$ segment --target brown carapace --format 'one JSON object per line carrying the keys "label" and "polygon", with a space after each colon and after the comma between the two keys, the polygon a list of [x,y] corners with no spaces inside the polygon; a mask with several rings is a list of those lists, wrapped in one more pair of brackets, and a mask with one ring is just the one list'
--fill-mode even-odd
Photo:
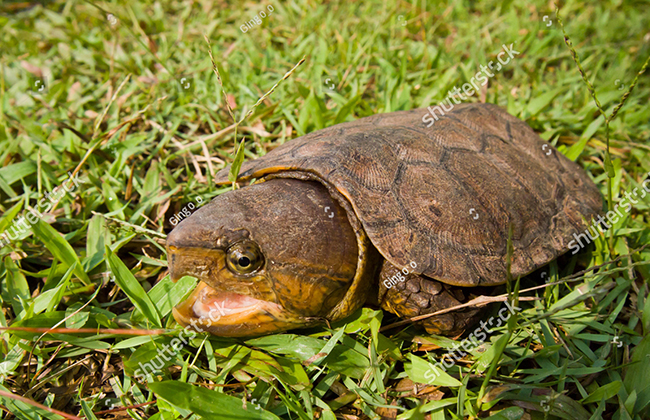
{"label": "brown carapace", "polygon": [[[201,281],[194,293],[174,310],[175,318],[182,324],[224,336],[251,336],[268,334],[345,318],[369,300],[402,317],[418,316],[454,306],[476,294],[477,286],[494,286],[507,282],[506,258],[509,226],[513,226],[511,274],[515,277],[529,273],[567,251],[574,234],[583,231],[585,224],[602,211],[602,194],[582,169],[540,138],[528,125],[492,104],[460,104],[429,127],[421,121],[424,109],[380,114],[323,129],[285,143],[264,156],[243,165],[238,181],[258,179],[257,183],[222,194],[181,223],[168,235],[167,246],[172,279],[191,274]],[[470,326],[478,314],[475,308],[427,318],[422,323],[429,333],[457,335]],[[217,174],[217,182],[227,184],[228,167]]]}

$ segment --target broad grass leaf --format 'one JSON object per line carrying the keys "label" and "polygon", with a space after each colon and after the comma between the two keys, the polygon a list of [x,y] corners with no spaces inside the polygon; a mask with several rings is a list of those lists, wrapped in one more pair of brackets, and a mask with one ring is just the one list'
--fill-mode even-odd
{"label": "broad grass leaf", "polygon": [[104,253],[105,245],[110,243],[110,234],[105,222],[105,218],[99,215],[94,215],[88,224],[86,239],[86,258],[84,261],[87,269],[91,270],[97,266],[104,258]]}
{"label": "broad grass leaf", "polygon": [[265,353],[258,350],[251,350],[248,355],[242,358],[240,362],[240,366],[234,366],[233,371],[241,368],[253,374],[269,378],[272,377],[273,373],[277,371],[282,371],[281,365],[272,357]]}
{"label": "broad grass leaf", "polygon": [[109,247],[105,247],[107,260],[115,278],[115,282],[124,292],[136,308],[155,326],[160,328],[162,325],[159,313],[147,294],[137,280],[122,261],[112,252]]}
{"label": "broad grass leaf", "polygon": [[69,306],[66,310],[66,315],[65,328],[81,328],[85,325],[89,318],[90,313],[85,311],[80,311],[73,315],[72,314],[82,306],[82,303],[77,302]]}
{"label": "broad grass leaf", "polygon": [[[150,417],[149,418],[148,420],[177,420],[180,415],[174,415],[173,413],[165,411],[161,411]],[[163,404],[168,405],[163,401],[162,400],[162,404],[158,404],[159,406]],[[194,420],[194,418],[190,417],[189,416],[189,420]],[[192,413],[190,413],[186,415],[190,415]],[[183,418],[186,416],[182,416]]]}
{"label": "broad grass leaf", "polygon": [[378,333],[377,351],[379,355],[387,355],[391,358],[395,360],[401,360],[403,357],[399,349],[395,343],[389,338],[380,333],[379,335]]}
{"label": "broad grass leaf", "polygon": [[601,286],[599,283],[600,279],[596,279],[591,281],[587,281],[582,284],[576,286],[574,290],[564,296],[549,307],[547,311],[552,312],[559,311],[560,309],[569,308],[586,299],[595,295],[596,290]]}
{"label": "broad grass leaf", "polygon": [[341,345],[333,349],[329,356],[321,363],[335,371],[354,378],[359,379],[363,378],[370,365],[370,361],[365,355],[361,354],[355,350],[345,346],[343,343]]}
{"label": "broad grass leaf", "polygon": [[124,207],[121,203],[118,197],[108,183],[102,183],[102,191],[104,199],[104,203],[109,210],[111,215],[115,215],[121,220],[125,219]]}
{"label": "broad grass leaf", "polygon": [[[328,341],[321,349],[318,354],[325,356],[329,355],[338,343],[341,338],[346,331],[343,329],[339,329],[336,333],[335,332]],[[319,365],[324,359],[318,359],[311,362],[315,365]]]}
{"label": "broad grass leaf", "polygon": [[650,404],[650,369],[650,335],[644,337],[634,350],[632,355],[631,364],[625,372],[624,383],[626,389],[629,394],[636,393],[636,400],[634,404],[634,414],[639,413]]}
{"label": "broad grass leaf", "polygon": [[153,337],[147,336],[135,336],[137,337],[132,337],[121,341],[113,346],[113,349],[118,350],[116,349],[137,348],[151,341]]}
{"label": "broad grass leaf", "polygon": [[214,353],[222,358],[218,362],[218,366],[224,366],[224,370],[236,372],[242,370],[252,375],[257,376],[267,381],[271,381],[275,378],[279,378],[286,384],[299,391],[307,389],[311,387],[310,381],[301,364],[288,358],[280,357],[273,357],[259,350],[252,350],[242,346],[231,347],[225,348],[215,348]]}
{"label": "broad grass leaf", "polygon": [[602,399],[607,400],[617,395],[622,385],[622,381],[614,381],[600,387],[592,393],[587,397],[580,402],[583,404],[600,402]]}
{"label": "broad grass leaf", "polygon": [[309,363],[314,366],[325,365],[335,371],[351,377],[359,379],[363,377],[370,366],[370,362],[367,356],[353,348],[358,347],[367,353],[366,349],[353,340],[346,340],[344,336],[345,329],[341,328],[331,337],[325,345],[319,339],[321,346],[314,354]]}
{"label": "broad grass leaf", "polygon": [[94,335],[86,337],[78,337],[72,334],[51,334],[51,337],[56,340],[69,343],[75,346],[95,350],[107,350],[111,348],[111,345],[108,343],[103,341],[97,340],[97,336]]}
{"label": "broad grass leaf", "polygon": [[462,385],[462,383],[448,374],[438,366],[434,365],[411,353],[407,354],[411,362],[405,362],[405,371],[410,379],[418,383],[454,387],[458,387]]}
{"label": "broad grass leaf", "polygon": [[531,116],[535,116],[543,109],[550,104],[553,99],[560,93],[567,89],[563,87],[561,88],[557,88],[534,98],[527,104],[526,110]]}
{"label": "broad grass leaf", "polygon": [[[47,277],[43,286],[41,290],[41,294],[56,287],[59,283],[60,278],[66,274],[70,269],[59,265],[56,259],[54,259],[49,269],[44,270],[44,275],[46,272]],[[65,271],[59,275],[59,267]]]}
{"label": "broad grass leaf", "polygon": [[334,334],[328,342],[318,353],[317,357],[321,355],[326,356],[325,358],[318,358],[311,363],[314,365],[324,365],[335,371],[353,378],[359,379],[363,378],[370,366],[370,359],[366,356],[367,352],[366,348],[347,336],[344,336],[345,329],[342,328]]}
{"label": "broad grass leaf", "polygon": [[296,131],[300,136],[305,135],[306,133],[299,124],[292,113],[287,109],[286,108],[282,108],[281,110],[286,119],[290,121],[291,125]]}
{"label": "broad grass leaf", "polygon": [[5,178],[0,177],[0,189],[5,192],[8,196],[12,198],[16,198],[18,196],[17,195],[12,188],[8,185],[4,179]]}
{"label": "broad grass leaf", "polygon": [[280,418],[273,414],[250,402],[247,403],[247,409],[243,408],[243,403],[241,399],[227,395],[223,393],[200,387],[193,386],[182,382],[174,381],[165,381],[161,382],[149,383],[148,386],[158,397],[166,400],[174,405],[191,411],[207,419],[211,419],[226,418],[234,420],[280,420]]}
{"label": "broad grass leaf", "polygon": [[358,102],[361,98],[363,94],[359,94],[349,100],[344,106],[340,108],[336,116],[333,124],[338,124],[346,121],[347,116],[351,114],[353,109],[355,108]]}
{"label": "broad grass leaf", "polygon": [[13,260],[8,256],[4,258],[4,263],[6,270],[6,281],[0,282],[0,288],[3,301],[10,302],[16,315],[17,319],[22,318],[21,314],[25,308],[31,296],[25,276],[23,274],[18,268]]}
{"label": "broad grass leaf", "polygon": [[316,130],[324,128],[323,116],[328,110],[322,105],[322,101],[315,94],[313,90],[311,90],[300,111],[298,122],[304,131],[307,132],[311,131],[312,127]]}
{"label": "broad grass leaf", "polygon": [[240,171],[241,166],[244,160],[244,149],[245,139],[242,139],[238,147],[228,175],[228,180],[232,183],[236,182]]}
{"label": "broad grass leaf", "polygon": [[[323,341],[315,338],[290,334],[280,334],[245,341],[247,345],[265,350],[271,352],[280,354],[291,355],[302,361],[308,361],[321,352],[320,357],[310,362],[320,366],[324,363],[332,370],[357,378],[363,377],[366,370],[370,366],[368,358],[346,344],[341,343],[331,349],[329,355],[325,360],[321,358],[327,355]],[[395,354],[395,349],[388,349],[392,355]],[[386,351],[382,345],[379,350]],[[380,333],[380,344],[383,336]]]}
{"label": "broad grass leaf", "polygon": [[548,414],[560,417],[566,420],[590,420],[590,414],[580,403],[565,395],[558,395],[550,401],[549,405],[551,409]]}
{"label": "broad grass leaf", "polygon": [[[136,377],[143,376],[147,376],[148,374],[161,375],[166,372],[166,368],[174,364],[175,358],[170,356],[177,354],[171,345],[172,338],[164,336],[156,336],[156,337],[143,337],[149,340],[137,348],[124,363],[125,368],[127,373]],[[123,341],[135,346],[138,341],[137,339],[142,337],[134,337]],[[122,342],[112,348],[123,348],[126,343]],[[144,370],[144,372],[139,373],[137,372]]]}
{"label": "broad grass leaf", "polygon": [[74,271],[75,275],[87,285],[91,283],[86,272],[84,271],[81,263],[77,255],[72,247],[53,227],[39,219],[31,226],[34,233],[43,243],[48,250],[60,261],[68,268],[76,264]]}
{"label": "broad grass leaf", "polygon": [[275,357],[275,361],[281,366],[280,370],[275,371],[276,369],[272,367],[270,371],[279,377],[285,384],[289,384],[293,389],[298,391],[310,389],[311,388],[311,384],[310,380],[301,364],[294,361],[288,358],[282,357]]}
{"label": "broad grass leaf", "polygon": [[624,403],[625,412],[624,410],[623,413],[626,414],[626,418],[630,418],[628,413],[632,413],[634,412],[634,408],[637,400],[637,395],[636,390],[632,390],[634,391],[630,392],[627,398]]}
{"label": "broad grass leaf", "polygon": [[[132,373],[141,364],[150,363],[152,359],[158,357],[157,362],[164,366],[159,369],[164,369],[165,366],[169,366],[173,363],[174,359],[168,357],[170,350],[173,354],[173,350],[170,345],[172,338],[165,336],[150,336],[146,337],[135,337],[129,338],[113,346],[114,349],[123,348],[127,344],[131,344],[136,350],[129,356],[128,360],[124,360],[124,366],[127,372]],[[139,342],[140,345],[136,347]]]}
{"label": "broad grass leaf", "polygon": [[383,383],[383,379],[381,375],[380,365],[378,361],[377,353],[376,348],[376,343],[373,339],[373,342],[369,345],[369,349],[371,364],[371,370],[374,382],[378,392],[382,394],[386,391]]}
{"label": "broad grass leaf", "polygon": [[[413,409],[405,412],[397,416],[397,420],[416,419],[424,419],[423,413],[428,413],[434,410],[440,410],[445,407],[453,405],[457,405],[458,401],[457,398],[448,398],[441,400],[436,400],[428,402],[425,404],[420,405]],[[436,411],[435,413],[431,413],[431,419],[437,419],[439,418],[444,419],[448,419],[444,415],[443,411]],[[440,417],[435,417],[435,415],[442,413],[443,415]]]}
{"label": "broad grass leaf", "polygon": [[130,242],[133,238],[137,236],[136,232],[131,234],[129,234],[114,242],[110,245],[110,249],[115,253],[119,251],[123,246]]}
{"label": "broad grass leaf", "polygon": [[573,161],[575,161],[580,155],[583,151],[586,146],[589,139],[590,138],[581,138],[578,142],[572,145],[564,154],[567,158]]}
{"label": "broad grass leaf", "polygon": [[325,420],[336,420],[336,416],[329,405],[328,405],[323,401],[319,398],[315,396],[312,397],[315,401],[315,405],[323,409],[321,413],[322,419]]}
{"label": "broad grass leaf", "polygon": [[153,160],[148,168],[142,188],[145,196],[149,197],[157,195],[161,187],[160,184],[160,172],[158,162],[155,160]]}
{"label": "broad grass leaf", "polygon": [[[47,312],[35,315],[29,318],[19,320],[12,323],[12,326],[19,327],[48,328],[53,326],[64,319],[66,315],[64,311],[53,311],[51,312]],[[13,333],[21,337],[33,337],[36,333],[17,331]],[[97,325],[95,324],[88,327],[95,328]]]}
{"label": "broad grass leaf", "polygon": [[[332,324],[332,329],[337,329],[340,327],[344,328],[346,334],[357,333],[366,331],[374,326],[377,332],[381,324],[381,320],[383,319],[383,311],[379,310],[374,310],[370,308],[363,307],[356,311],[351,315],[342,320],[336,322]],[[376,339],[374,333],[372,338]]]}
{"label": "broad grass leaf", "polygon": [[15,182],[35,173],[37,170],[37,166],[35,162],[29,161],[15,163],[1,168],[0,169],[0,176],[9,186]]}
{"label": "broad grass leaf", "polygon": [[[220,378],[225,378],[229,372],[235,368],[241,361],[246,359],[251,353],[251,349],[240,345],[233,345],[225,347],[219,347],[214,350],[214,353],[222,357],[224,359],[218,362],[218,366],[222,368],[222,369],[219,375]],[[270,375],[265,374],[266,378],[264,379],[269,379]],[[243,366],[246,367],[245,363]]]}
{"label": "broad grass leaf", "polygon": [[246,345],[264,350],[270,352],[280,354],[291,355],[302,361],[307,360],[316,355],[323,346],[323,341],[315,338],[304,336],[300,336],[292,334],[277,334],[245,341]]}
{"label": "broad grass leaf", "polygon": [[82,406],[82,410],[87,420],[98,420],[91,408],[86,401],[82,400],[80,400],[81,406]]}
{"label": "broad grass leaf", "polygon": [[590,139],[598,130],[604,123],[605,121],[604,117],[601,114],[600,116],[592,121],[585,130],[581,136],[581,139]]}
{"label": "broad grass leaf", "polygon": [[8,227],[13,223],[15,223],[14,219],[21,209],[22,209],[24,201],[20,200],[19,202],[12,207],[6,212],[4,214],[0,220],[0,232],[5,232]]}
{"label": "broad grass leaf", "polygon": [[486,420],[520,420],[525,413],[525,409],[518,407],[510,407],[500,411],[497,413],[486,418]]}
{"label": "broad grass leaf", "polygon": [[[172,281],[169,276],[166,276],[151,289],[147,294],[162,318],[170,313],[173,307],[182,301],[192,292],[196,285],[197,281],[194,277],[188,276],[184,276],[176,282]],[[132,321],[137,322],[141,321],[144,317],[140,310],[136,309],[131,317]]]}
{"label": "broad grass leaf", "polygon": [[1,381],[3,373],[6,377],[8,373],[15,372],[15,370],[19,367],[23,360],[27,355],[27,351],[23,348],[26,344],[26,342],[22,342],[17,345],[11,347],[7,353],[2,356],[4,356],[4,360],[0,362],[0,379]]}
{"label": "broad grass leaf", "polygon": [[74,263],[59,282],[57,286],[52,289],[40,293],[33,301],[31,306],[34,314],[42,313],[45,310],[50,311],[56,307],[60,303],[73,272],[78,263]]}
{"label": "broad grass leaf", "polygon": [[573,161],[576,161],[586,147],[587,143],[604,122],[604,118],[601,114],[600,116],[590,123],[581,136],[579,141],[571,146],[568,150],[564,153],[566,157]]}

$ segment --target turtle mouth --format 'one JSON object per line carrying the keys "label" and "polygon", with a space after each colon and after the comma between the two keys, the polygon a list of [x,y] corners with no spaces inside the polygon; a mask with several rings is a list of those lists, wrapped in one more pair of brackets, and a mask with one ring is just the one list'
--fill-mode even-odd
{"label": "turtle mouth", "polygon": [[207,284],[201,281],[189,297],[173,309],[174,318],[183,326],[192,328],[200,332],[209,332],[218,336],[233,337],[244,337],[260,335],[281,331],[296,327],[297,321],[290,319],[282,306],[276,303],[257,299],[246,295],[229,292],[218,292]]}

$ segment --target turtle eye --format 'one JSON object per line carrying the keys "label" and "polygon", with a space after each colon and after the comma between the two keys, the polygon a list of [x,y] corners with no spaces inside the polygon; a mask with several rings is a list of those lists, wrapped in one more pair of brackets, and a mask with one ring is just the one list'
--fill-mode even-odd
{"label": "turtle eye", "polygon": [[253,242],[248,241],[234,244],[228,248],[226,260],[228,268],[235,274],[249,274],[254,272],[260,268],[263,265],[264,259],[258,246]]}

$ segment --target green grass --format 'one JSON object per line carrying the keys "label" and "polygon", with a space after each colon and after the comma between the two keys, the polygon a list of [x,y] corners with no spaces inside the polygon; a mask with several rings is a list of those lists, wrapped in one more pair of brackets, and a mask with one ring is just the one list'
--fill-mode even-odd
{"label": "green grass", "polygon": [[[4,330],[0,336],[0,402],[4,419],[62,418],[17,398],[22,397],[79,418],[148,418],[381,419],[448,419],[473,418],[516,419],[646,419],[650,414],[650,298],[650,249],[639,249],[650,241],[650,194],[644,198],[604,237],[574,257],[566,256],[521,280],[521,296],[539,296],[539,300],[518,303],[524,309],[489,337],[482,349],[463,358],[444,376],[425,384],[424,371],[458,342],[448,338],[431,336],[413,326],[377,331],[396,320],[392,315],[366,308],[344,322],[323,328],[244,341],[197,335],[168,359],[160,375],[142,381],[135,371],[181,334],[170,309],[187,294],[196,280],[188,277],[173,285],[166,275],[164,236],[173,227],[168,219],[201,196],[203,204],[226,189],[214,186],[211,175],[234,159],[235,147],[245,139],[244,158],[252,159],[293,138],[333,124],[374,114],[438,104],[452,87],[466,82],[507,44],[522,52],[490,81],[484,95],[473,95],[469,100],[497,103],[521,119],[584,168],[608,198],[605,158],[607,135],[604,120],[566,45],[552,5],[542,2],[409,2],[296,0],[282,3],[171,2],[54,2],[20,11],[9,2],[0,7],[12,12],[0,15],[0,185],[1,233],[75,171],[83,183],[9,246],[0,247],[1,325],[39,330]],[[562,21],[604,112],[610,116],[650,53],[650,2],[566,3],[561,10]],[[613,174],[611,206],[642,183],[650,170],[650,72],[646,72],[608,129]],[[234,130],[225,95],[237,121],[305,55],[306,60]],[[239,27],[271,3],[275,10],[245,34]],[[223,92],[212,69],[203,34],[209,38],[224,88]],[[68,334],[66,328],[108,329],[100,333]],[[536,291],[522,291],[548,280],[567,280]],[[486,316],[495,315],[501,305],[495,304]]]}

